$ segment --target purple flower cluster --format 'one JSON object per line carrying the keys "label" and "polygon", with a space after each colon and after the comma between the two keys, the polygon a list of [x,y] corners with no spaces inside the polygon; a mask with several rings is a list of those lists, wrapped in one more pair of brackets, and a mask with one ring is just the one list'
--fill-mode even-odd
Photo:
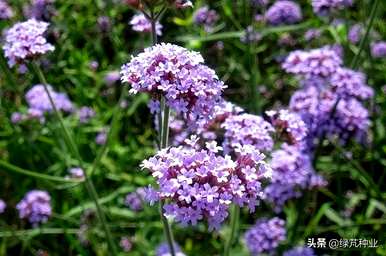
{"label": "purple flower cluster", "polygon": [[32,225],[36,226],[40,223],[45,223],[51,215],[52,211],[50,203],[51,199],[49,194],[45,191],[37,190],[33,190],[28,192],[22,200],[18,203],[16,207],[19,212],[19,217],[23,219],[28,219]]}
{"label": "purple flower cluster", "polygon": [[132,210],[137,212],[142,210],[143,208],[143,201],[145,200],[146,196],[146,190],[143,188],[138,188],[137,190],[126,195],[124,203],[127,206]]}
{"label": "purple flower cluster", "polygon": [[335,10],[341,10],[348,7],[352,6],[353,2],[353,0],[312,0],[312,4],[313,10],[316,14],[324,16]]}
{"label": "purple flower cluster", "polygon": [[271,134],[275,131],[271,124],[265,121],[262,117],[250,114],[241,114],[239,115],[234,115],[227,118],[221,126],[225,130],[224,139],[224,151],[228,152],[240,146],[248,145],[253,146],[257,150],[268,151],[272,149],[274,144]]}
{"label": "purple flower cluster", "polygon": [[373,58],[386,58],[386,41],[379,41],[381,42],[376,42],[371,44],[371,54]]}
{"label": "purple flower cluster", "polygon": [[289,24],[293,24],[299,22],[302,18],[302,13],[299,5],[296,3],[292,1],[282,0],[278,0],[269,8],[265,14],[265,17],[269,24],[274,25]]}
{"label": "purple flower cluster", "polygon": [[0,0],[0,20],[4,20],[12,18],[14,14],[12,9],[11,8],[5,0]]}
{"label": "purple flower cluster", "polygon": [[[137,14],[133,16],[129,23],[134,31],[145,33],[151,33],[152,29],[152,26],[150,21],[146,18],[144,14]],[[156,34],[160,36],[162,35],[162,30],[163,26],[158,22],[156,22]]]}
{"label": "purple flower cluster", "polygon": [[287,141],[291,144],[298,144],[304,140],[307,134],[308,129],[306,125],[299,115],[291,112],[285,109],[277,111],[268,111],[265,113],[269,116],[271,124],[275,127],[277,132]]}
{"label": "purple flower cluster", "polygon": [[247,246],[252,256],[256,256],[265,253],[269,253],[279,246],[280,242],[284,241],[286,238],[285,221],[279,218],[275,217],[271,219],[262,218],[258,220],[254,226],[252,227],[245,233],[244,238]]}
{"label": "purple flower cluster", "polygon": [[282,65],[283,68],[286,72],[294,74],[306,76],[307,78],[314,77],[322,77],[322,78],[331,76],[342,63],[342,59],[332,50],[327,47],[322,47],[324,48],[315,49],[308,51],[302,51],[298,50],[290,53]]}
{"label": "purple flower cluster", "polygon": [[70,176],[70,178],[75,179],[83,179],[85,178],[83,169],[79,167],[73,167],[75,168],[70,168],[68,171],[68,172]]}
{"label": "purple flower cluster", "polygon": [[[166,243],[161,243],[156,249],[156,251],[155,255],[158,256],[171,256],[170,249],[169,250],[169,245]],[[177,256],[186,256],[181,250],[178,244],[174,243],[173,247],[175,251],[176,255]]]}
{"label": "purple flower cluster", "polygon": [[[38,118],[42,118],[44,115],[44,113],[49,113],[53,111],[53,109],[48,96],[45,90],[43,85],[37,84],[27,91],[25,98],[29,106],[29,114]],[[56,108],[60,111],[68,112],[72,112],[74,108],[72,103],[68,97],[65,93],[59,93],[53,90],[53,88],[48,84],[48,91],[52,98]]]}
{"label": "purple flower cluster", "polygon": [[309,31],[308,29],[304,35],[304,37],[306,41],[309,41],[320,38],[320,37],[322,33],[322,31],[318,29],[309,29]]}
{"label": "purple flower cluster", "polygon": [[1,199],[0,200],[0,214],[1,214],[5,211],[6,207],[6,203]]}
{"label": "purple flower cluster", "polygon": [[34,19],[31,19],[25,22],[17,23],[5,32],[5,41],[3,47],[4,52],[5,56],[8,60],[9,67],[12,67],[17,64],[27,59],[30,59],[41,55],[54,50],[54,46],[48,43],[44,36],[49,24],[45,22],[38,21]]}
{"label": "purple flower cluster", "polygon": [[130,62],[122,67],[121,74],[121,81],[131,83],[130,93],[135,94],[138,92],[149,92],[157,103],[160,96],[165,96],[167,104],[179,114],[186,116],[191,120],[202,118],[210,118],[213,112],[215,106],[221,99],[222,90],[226,87],[218,78],[214,71],[208,67],[202,64],[204,60],[200,54],[175,45],[162,43],[146,49],[136,57],[132,58]]}
{"label": "purple flower cluster", "polygon": [[206,149],[196,150],[195,147],[198,139],[193,137],[185,143],[191,146],[169,148],[161,150],[153,157],[143,162],[141,167],[150,170],[160,186],[157,197],[166,200],[164,208],[166,216],[174,217],[176,221],[184,225],[196,225],[198,221],[206,219],[209,225],[209,229],[218,229],[223,221],[227,218],[229,205],[233,202],[241,207],[246,206],[253,212],[262,194],[261,181],[270,177],[272,171],[264,161],[265,156],[257,151],[252,147],[247,146],[239,148],[237,161],[233,161],[229,156],[222,157],[216,153],[222,149],[216,142],[206,142]]}
{"label": "purple flower cluster", "polygon": [[96,113],[95,112],[92,108],[85,106],[83,106],[77,111],[78,113],[80,123],[85,124],[83,123],[87,123],[90,119],[94,117]]}
{"label": "purple flower cluster", "polygon": [[218,21],[219,17],[219,16],[215,10],[211,10],[208,6],[203,6],[196,11],[193,18],[195,23],[199,25],[203,25],[206,27],[205,28],[209,29]]}
{"label": "purple flower cluster", "polygon": [[349,29],[347,37],[348,41],[353,44],[358,44],[360,41],[364,33],[364,29],[362,25],[358,24],[355,24]]}
{"label": "purple flower cluster", "polygon": [[54,5],[53,7],[54,1],[55,0],[32,0],[30,5],[26,5],[23,10],[26,17],[30,18],[29,19],[33,18],[39,20],[49,20],[51,16],[55,14]]}
{"label": "purple flower cluster", "polygon": [[316,255],[313,249],[308,247],[303,247],[299,246],[297,247],[296,247],[283,253],[283,256],[316,256]]}

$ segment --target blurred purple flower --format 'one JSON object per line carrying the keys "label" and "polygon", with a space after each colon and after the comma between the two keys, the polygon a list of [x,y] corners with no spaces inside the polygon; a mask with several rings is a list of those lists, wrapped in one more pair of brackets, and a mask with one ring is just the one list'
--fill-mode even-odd
{"label": "blurred purple flower", "polygon": [[107,139],[107,134],[105,130],[104,130],[100,132],[99,132],[96,137],[95,140],[96,144],[100,145],[104,145],[106,143]]}
{"label": "blurred purple flower", "polygon": [[31,4],[29,5],[25,5],[23,9],[24,14],[27,18],[31,19],[32,18],[39,20],[49,20],[51,16],[55,15],[55,10],[53,5],[54,1],[55,0],[31,0]]}
{"label": "blurred purple flower", "polygon": [[[145,33],[151,33],[152,29],[151,22],[143,15],[145,14],[137,14],[133,16],[129,23],[134,31]],[[156,24],[156,34],[159,36],[163,35],[162,34],[162,30],[163,26],[158,22]]]}
{"label": "blurred purple flower", "polygon": [[198,25],[203,25],[207,31],[210,31],[211,29],[219,19],[219,16],[215,10],[211,10],[208,6],[202,6],[204,7],[200,7],[193,15],[193,18],[194,22]]}
{"label": "blurred purple flower", "polygon": [[83,107],[81,107],[78,111],[79,120],[81,124],[87,123],[90,119],[94,117],[96,113],[95,112],[92,108],[85,106]]}
{"label": "blurred purple flower", "polygon": [[240,37],[241,42],[248,43],[255,43],[260,41],[262,37],[262,36],[259,32],[255,31],[253,26],[251,25],[246,28],[244,34]]}
{"label": "blurred purple flower", "polygon": [[12,112],[11,118],[11,122],[14,124],[16,124],[22,121],[24,118],[23,114],[19,112],[14,112],[13,114]]}
{"label": "blurred purple flower", "polygon": [[364,29],[362,25],[358,24],[354,24],[349,30],[347,37],[348,41],[353,44],[358,44],[360,41],[364,33]]}
{"label": "blurred purple flower", "polygon": [[6,204],[1,198],[0,201],[0,214],[4,213],[4,212],[6,208]]}
{"label": "blurred purple flower", "polygon": [[70,176],[70,178],[75,179],[83,179],[85,178],[83,169],[79,167],[73,167],[68,170],[68,172]]}
{"label": "blurred purple flower", "polygon": [[274,25],[289,24],[293,24],[298,22],[303,19],[302,18],[302,13],[300,7],[297,3],[291,1],[283,0],[279,0],[274,3],[267,11],[265,15],[265,17],[269,24]]}
{"label": "blurred purple flower", "polygon": [[304,35],[304,37],[306,41],[310,41],[316,39],[318,39],[321,35],[322,31],[319,29],[309,29],[309,31],[308,29]]}
{"label": "blurred purple flower", "polygon": [[119,244],[123,251],[126,252],[130,252],[133,246],[131,239],[127,237],[121,237],[120,242]]}
{"label": "blurred purple flower", "polygon": [[104,80],[108,86],[112,86],[113,85],[118,81],[120,80],[120,75],[119,71],[110,71],[105,75]]}
{"label": "blurred purple flower", "polygon": [[9,5],[8,5],[7,1],[3,0],[0,0],[0,20],[6,20],[12,18],[14,15],[13,11]]}
{"label": "blurred purple flower", "polygon": [[299,246],[285,252],[284,251],[283,256],[316,256],[316,255],[313,249],[308,247],[303,247]]}
{"label": "blurred purple flower", "polygon": [[[156,249],[156,256],[172,256],[169,249],[169,245],[166,243],[161,243]],[[186,256],[181,250],[178,244],[174,243],[173,245],[174,251],[175,249],[176,256]]]}
{"label": "blurred purple flower", "polygon": [[45,191],[37,190],[33,190],[28,192],[22,200],[18,203],[16,207],[19,212],[19,217],[22,219],[28,219],[30,223],[34,226],[36,226],[40,223],[45,223],[51,215],[52,211],[50,203],[51,199],[49,194]]}
{"label": "blurred purple flower", "polygon": [[371,43],[371,54],[373,58],[385,58],[386,56],[386,41],[383,41],[379,42]]}
{"label": "blurred purple flower", "polygon": [[146,196],[146,190],[143,188],[138,188],[137,190],[126,195],[124,204],[129,207],[132,210],[137,212],[142,210],[143,208],[143,201],[145,200]]}
{"label": "blurred purple flower", "polygon": [[103,33],[108,33],[111,29],[111,21],[109,17],[107,16],[99,16],[97,20],[97,24],[100,32]]}
{"label": "blurred purple flower", "polygon": [[352,6],[353,2],[353,0],[312,0],[312,4],[313,10],[316,14],[323,16],[326,15],[335,10],[341,10],[348,7]]}

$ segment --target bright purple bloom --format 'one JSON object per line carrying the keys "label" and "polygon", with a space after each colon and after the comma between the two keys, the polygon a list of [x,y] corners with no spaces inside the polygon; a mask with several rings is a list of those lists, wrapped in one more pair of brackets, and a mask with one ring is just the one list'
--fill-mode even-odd
{"label": "bright purple bloom", "polygon": [[0,201],[0,214],[4,213],[4,212],[6,208],[6,204],[1,198]]}
{"label": "bright purple bloom", "polygon": [[[134,15],[129,23],[134,31],[145,33],[150,33],[152,32],[152,28],[151,23],[145,16],[144,14],[137,14],[135,15]],[[159,36],[163,35],[162,34],[162,30],[163,26],[158,22],[156,24],[156,34]]]}
{"label": "bright purple bloom", "polygon": [[4,52],[5,56],[8,60],[9,67],[12,67],[16,64],[23,62],[24,60],[34,58],[44,54],[55,49],[53,45],[49,44],[45,38],[44,35],[49,25],[48,23],[35,20],[36,19],[31,19],[25,22],[17,23],[5,32],[5,41],[3,47]]}
{"label": "bright purple bloom", "polygon": [[131,84],[130,93],[135,94],[138,92],[147,92],[154,96],[158,96],[163,95],[166,99],[166,103],[179,114],[190,120],[195,120],[201,118],[209,118],[213,113],[214,107],[221,99],[222,90],[226,87],[218,78],[213,70],[202,64],[204,60],[200,54],[175,45],[162,43],[146,49],[136,57],[132,58],[130,62],[122,67],[121,73],[122,77],[122,82],[127,82]]}
{"label": "bright purple bloom", "polygon": [[271,124],[275,127],[279,134],[283,135],[284,138],[291,144],[298,144],[303,141],[307,134],[308,130],[307,126],[298,114],[289,111],[284,109],[277,111],[268,111],[265,113],[269,116]]}
{"label": "bright purple bloom", "polygon": [[70,178],[75,179],[83,179],[85,178],[83,169],[79,167],[73,167],[68,170],[69,175],[70,173]]}
{"label": "bright purple bloom", "polygon": [[145,200],[146,196],[146,190],[143,188],[138,188],[137,190],[126,195],[124,204],[129,207],[132,210],[137,212],[142,210],[143,208],[143,201]]}
{"label": "bright purple bloom", "polygon": [[224,145],[225,153],[235,148],[239,145],[249,145],[253,146],[257,150],[268,151],[272,149],[274,143],[271,134],[275,131],[271,124],[265,121],[262,117],[250,114],[241,114],[239,115],[235,115],[228,117],[225,121],[221,126],[225,130],[224,139]]}
{"label": "bright purple bloom", "polygon": [[196,225],[198,221],[207,220],[210,229],[218,229],[223,221],[227,218],[229,205],[233,202],[241,207],[246,206],[253,212],[262,194],[261,181],[270,177],[272,171],[264,161],[265,156],[257,151],[252,147],[241,147],[238,151],[238,157],[236,161],[231,160],[230,156],[220,156],[213,152],[219,150],[215,145],[207,144],[210,150],[203,149],[199,150],[194,149],[197,140],[193,137],[185,143],[190,146],[169,148],[161,150],[153,157],[143,162],[141,166],[144,169],[149,169],[159,185],[159,198],[168,199],[164,207],[166,216],[174,217],[176,221],[184,225]]}
{"label": "bright purple bloom", "polygon": [[[37,84],[32,87],[25,95],[25,98],[28,104],[30,109],[38,110],[42,113],[49,113],[53,111],[52,105],[46,92],[43,85]],[[73,112],[73,104],[65,93],[59,93],[53,90],[53,88],[49,85],[47,85],[50,96],[51,96],[57,110],[67,112]]]}
{"label": "bright purple bloom", "polygon": [[386,56],[386,41],[382,41],[380,42],[376,42],[371,44],[371,54],[373,57],[374,58],[385,58]]}
{"label": "bright purple bloom", "polygon": [[265,15],[265,17],[269,24],[274,25],[289,24],[293,24],[299,22],[302,18],[302,13],[299,5],[296,3],[292,1],[283,0],[279,0],[274,3],[267,11]]}
{"label": "bright purple bloom", "polygon": [[78,114],[80,123],[87,123],[90,119],[94,117],[96,113],[95,112],[92,108],[85,106],[83,107],[82,107],[78,110]]}
{"label": "bright purple bloom", "polygon": [[316,256],[316,255],[313,249],[308,247],[303,247],[299,246],[292,249],[285,252],[284,252],[283,256]]}
{"label": "bright purple bloom", "polygon": [[14,15],[13,11],[6,1],[4,0],[0,0],[0,20],[4,20],[12,18]]}
{"label": "bright purple bloom", "polygon": [[312,0],[312,4],[313,10],[316,14],[321,15],[326,15],[335,10],[341,10],[346,8],[352,6],[353,2],[353,0]]}
{"label": "bright purple bloom", "polygon": [[208,6],[204,6],[200,8],[194,13],[194,14],[193,18],[195,23],[199,25],[203,25],[207,28],[209,28],[211,27],[218,21],[219,17],[219,16],[215,10],[211,10]]}
{"label": "bright purple bloom", "polygon": [[30,223],[34,226],[36,226],[40,223],[45,223],[51,215],[52,211],[50,203],[51,203],[51,199],[49,194],[45,191],[37,190],[32,190],[26,194],[24,198],[18,203],[16,207],[19,212],[19,217],[22,219],[28,219]]}
{"label": "bright purple bloom", "polygon": [[[166,243],[161,243],[156,249],[156,256],[171,256],[170,249],[169,250],[169,245]],[[181,250],[178,244],[174,243],[173,247],[175,251],[176,255],[177,256],[186,256]]]}
{"label": "bright purple bloom", "polygon": [[252,256],[256,256],[262,253],[269,253],[278,247],[280,242],[284,241],[286,238],[285,221],[279,218],[275,217],[271,219],[267,219],[263,218],[258,220],[255,225],[246,232],[244,237],[247,246]]}

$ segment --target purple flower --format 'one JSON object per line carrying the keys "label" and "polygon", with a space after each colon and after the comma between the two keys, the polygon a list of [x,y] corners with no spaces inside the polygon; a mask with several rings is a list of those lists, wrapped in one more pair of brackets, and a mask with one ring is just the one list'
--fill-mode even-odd
{"label": "purple flower", "polygon": [[216,11],[214,10],[209,9],[209,7],[208,6],[204,6],[200,8],[194,13],[193,18],[194,22],[199,25],[203,25],[207,28],[209,29],[211,27],[218,21],[219,17]]}
{"label": "purple flower", "polygon": [[278,247],[279,243],[285,240],[286,238],[285,221],[279,218],[275,217],[271,219],[267,219],[263,218],[258,220],[255,225],[248,230],[245,234],[244,238],[251,255],[256,256],[262,253],[269,253]]}
{"label": "purple flower", "polygon": [[24,15],[30,19],[33,18],[39,20],[49,20],[51,16],[55,14],[54,5],[53,7],[54,1],[55,0],[32,0],[30,5],[25,5],[23,9]]}
{"label": "purple flower", "polygon": [[123,251],[126,252],[130,252],[133,246],[131,239],[127,237],[121,237],[120,242],[119,244]]}
{"label": "purple flower", "polygon": [[284,205],[288,200],[301,197],[302,193],[295,187],[291,185],[287,185],[280,183],[270,183],[266,188],[265,186],[263,197],[264,201],[268,203],[272,206],[275,213],[280,213],[282,210]]}
{"label": "purple flower", "polygon": [[289,24],[293,24],[299,22],[302,18],[302,13],[300,7],[297,3],[291,1],[283,0],[279,0],[274,3],[267,11],[265,15],[265,17],[269,24],[274,25]]}
{"label": "purple flower", "polygon": [[32,190],[26,194],[24,198],[18,203],[16,207],[19,212],[19,217],[22,219],[27,219],[33,226],[37,226],[40,223],[46,223],[52,212],[50,203],[51,199],[49,194],[45,191],[37,190]]}
{"label": "purple flower", "polygon": [[190,120],[194,120],[205,117],[208,118],[213,114],[214,107],[221,99],[222,90],[226,87],[218,78],[213,70],[202,64],[204,60],[200,54],[196,52],[189,51],[184,48],[170,44],[159,44],[149,48],[145,49],[145,51],[132,59],[129,63],[123,66],[121,72],[122,78],[122,82],[127,82],[131,84],[130,93],[135,94],[138,92],[147,92],[155,96],[163,95],[166,99],[166,103],[179,114],[186,116]]}
{"label": "purple flower", "polygon": [[252,25],[247,27],[244,33],[240,39],[242,42],[246,43],[250,43],[259,42],[261,40],[262,36],[259,32],[255,31]]}
{"label": "purple flower", "polygon": [[268,5],[269,1],[270,0],[250,0],[250,1],[253,6],[257,6],[264,7],[267,5]]}
{"label": "purple flower", "polygon": [[1,198],[0,201],[0,214],[4,213],[4,212],[6,208],[6,204]]}
{"label": "purple flower", "polygon": [[298,50],[290,53],[282,65],[283,68],[286,72],[294,74],[301,75],[308,77],[314,76],[323,78],[328,77],[335,72],[338,67],[342,64],[342,60],[336,53],[336,52],[326,47],[322,47],[324,48],[315,49],[308,51],[302,51]]}
{"label": "purple flower", "polygon": [[[166,243],[161,243],[156,249],[156,256],[171,256],[170,249],[169,250],[169,245]],[[175,251],[176,255],[177,256],[186,256],[181,250],[178,244],[174,243],[173,247]]]}
{"label": "purple flower", "polygon": [[95,112],[92,108],[85,106],[83,107],[82,107],[78,110],[78,114],[80,123],[87,123],[90,119],[94,117],[96,113]]}
{"label": "purple flower", "polygon": [[306,41],[311,41],[311,40],[320,38],[322,31],[318,29],[309,29],[309,31],[308,29],[304,35],[304,37]]}
{"label": "purple flower", "polygon": [[382,41],[380,42],[376,42],[371,44],[371,54],[373,58],[385,58],[386,56],[386,41]]}
{"label": "purple flower", "polygon": [[113,85],[118,81],[120,80],[120,75],[119,71],[110,71],[105,75],[104,80],[108,86],[112,86]]}
{"label": "purple flower", "polygon": [[[30,109],[36,110],[42,113],[49,113],[53,111],[52,105],[46,92],[43,85],[37,84],[32,87],[25,95],[25,98],[28,104]],[[49,85],[47,85],[50,94],[57,110],[67,112],[73,112],[73,105],[66,94],[57,92],[53,90],[53,88]]]}
{"label": "purple flower", "polygon": [[100,132],[99,132],[96,137],[95,140],[96,144],[100,145],[104,145],[106,143],[107,139],[107,134],[105,130],[104,130]]}
{"label": "purple flower", "polygon": [[316,256],[316,255],[313,249],[308,247],[303,247],[299,246],[297,247],[296,247],[283,253],[283,256]]}
{"label": "purple flower", "polygon": [[111,29],[111,21],[109,17],[107,16],[100,16],[99,18],[98,16],[97,23],[98,27],[102,34],[103,33],[108,33]]}
{"label": "purple flower", "polygon": [[262,117],[250,114],[242,114],[238,115],[229,116],[221,126],[225,130],[224,139],[224,145],[223,145],[225,152],[229,152],[230,150],[234,149],[240,145],[248,145],[252,146],[257,150],[270,151],[273,147],[273,140],[271,134],[275,131],[271,124],[265,121]]}
{"label": "purple flower", "polygon": [[[134,31],[145,33],[151,33],[152,29],[151,22],[143,15],[145,14],[138,14],[134,15],[129,23]],[[158,22],[156,24],[156,34],[159,36],[163,35],[162,34],[162,30],[163,26]]]}
{"label": "purple flower", "polygon": [[137,212],[142,210],[143,208],[143,201],[145,200],[146,194],[146,190],[143,188],[139,188],[134,192],[132,192],[126,195],[124,204],[129,207],[132,210]]}
{"label": "purple flower", "polygon": [[241,147],[238,151],[238,157],[236,161],[231,160],[230,156],[219,156],[212,151],[204,149],[198,150],[194,149],[197,139],[193,138],[185,143],[189,146],[173,147],[159,151],[155,156],[143,162],[141,168],[150,170],[153,176],[156,180],[159,186],[158,194],[161,199],[169,199],[164,207],[165,215],[173,218],[183,225],[195,225],[200,221],[206,219],[209,225],[209,229],[218,229],[223,221],[227,218],[229,205],[233,202],[241,207],[246,206],[253,212],[259,199],[262,195],[261,181],[269,177],[272,171],[264,161],[264,155],[255,150],[253,147]]}
{"label": "purple flower", "polygon": [[283,135],[283,136],[289,143],[294,144],[298,144],[303,141],[307,134],[308,130],[307,126],[298,114],[289,111],[284,109],[277,111],[268,111],[265,113],[269,116],[271,124],[275,127],[279,134]]}
{"label": "purple flower", "polygon": [[4,0],[0,0],[0,20],[4,20],[12,18],[14,15],[13,11],[6,1]]}
{"label": "purple flower", "polygon": [[54,46],[48,43],[45,38],[44,35],[49,25],[48,23],[35,20],[36,19],[31,19],[25,22],[17,23],[5,32],[5,41],[3,47],[4,52],[5,56],[8,60],[9,67],[12,67],[16,64],[21,63],[25,60],[37,57],[55,49]]}
{"label": "purple flower", "polygon": [[83,179],[85,178],[83,169],[79,167],[73,167],[75,168],[71,168],[68,170],[68,174],[69,173],[71,178],[74,179]]}
{"label": "purple flower", "polygon": [[353,44],[358,44],[360,41],[364,33],[364,29],[362,25],[358,24],[354,24],[349,30],[347,37],[348,41]]}
{"label": "purple flower", "polygon": [[316,14],[321,15],[326,15],[335,10],[341,10],[348,7],[352,6],[353,2],[353,0],[312,0],[312,4],[313,10]]}
{"label": "purple flower", "polygon": [[14,124],[16,124],[22,121],[23,121],[24,117],[22,113],[18,112],[14,112],[13,114],[12,112],[11,118],[11,122]]}

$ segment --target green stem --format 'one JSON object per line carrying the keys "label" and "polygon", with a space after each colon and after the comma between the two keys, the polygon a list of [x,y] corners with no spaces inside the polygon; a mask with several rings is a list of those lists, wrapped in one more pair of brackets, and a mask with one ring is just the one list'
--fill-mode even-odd
{"label": "green stem", "polygon": [[[78,161],[80,168],[85,170],[83,166],[84,164],[74,140],[71,135],[69,131],[65,125],[61,114],[58,110],[54,102],[51,94],[48,88],[46,79],[38,64],[33,61],[32,66],[34,70],[38,76],[40,81],[44,87],[44,89],[49,99],[51,105],[53,109],[54,114],[58,121],[61,129],[60,130],[67,146],[71,153]],[[84,172],[85,180],[84,184],[89,194],[95,205],[96,209],[96,213],[102,225],[102,227],[106,236],[109,247],[111,251],[110,252],[111,255],[117,255],[117,251],[109,228],[108,229],[106,218],[102,209],[98,201],[99,198],[94,185],[92,181],[88,176],[87,172]]]}
{"label": "green stem", "polygon": [[232,246],[235,235],[238,228],[238,222],[240,213],[240,209],[237,205],[233,205],[232,207],[231,214],[231,218],[230,222],[231,228],[231,232],[225,244],[224,249],[224,256],[229,256],[230,254],[230,250]]}

